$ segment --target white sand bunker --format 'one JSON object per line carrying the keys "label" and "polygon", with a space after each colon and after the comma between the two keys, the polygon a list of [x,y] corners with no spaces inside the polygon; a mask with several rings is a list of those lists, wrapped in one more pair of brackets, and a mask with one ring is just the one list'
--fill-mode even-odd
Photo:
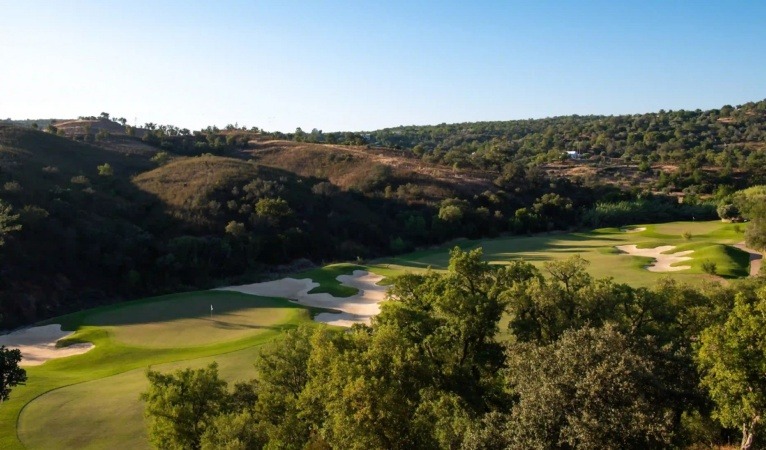
{"label": "white sand bunker", "polygon": [[332,325],[349,327],[355,323],[362,323],[369,324],[372,316],[376,315],[380,312],[379,303],[385,299],[387,287],[376,285],[383,277],[366,271],[355,270],[352,275],[343,275],[336,277],[342,284],[359,289],[358,293],[349,297],[336,297],[326,293],[307,293],[320,284],[308,279],[285,278],[278,280],[253,284],[220,288],[215,290],[234,291],[253,295],[277,297],[283,297],[302,305],[341,311],[340,313],[320,313],[315,316],[314,320]]}
{"label": "white sand bunker", "polygon": [[621,231],[627,233],[632,233],[641,232],[646,230],[646,227],[623,227],[625,228],[620,228]]}
{"label": "white sand bunker", "polygon": [[73,332],[61,330],[61,325],[53,324],[42,326],[22,329],[5,335],[0,336],[0,345],[21,350],[22,356],[21,366],[32,366],[39,365],[50,359],[53,359],[82,354],[95,347],[92,343],[82,343],[74,344],[64,347],[56,347],[56,341],[73,334]]}
{"label": "white sand bunker", "polygon": [[668,254],[664,253],[673,250],[676,246],[662,246],[654,248],[638,249],[636,245],[624,245],[615,247],[621,251],[627,253],[633,256],[650,257],[656,260],[645,268],[652,272],[666,272],[686,270],[691,268],[691,266],[671,266],[673,264],[692,259],[692,258],[685,255],[691,254],[693,250],[679,252]]}

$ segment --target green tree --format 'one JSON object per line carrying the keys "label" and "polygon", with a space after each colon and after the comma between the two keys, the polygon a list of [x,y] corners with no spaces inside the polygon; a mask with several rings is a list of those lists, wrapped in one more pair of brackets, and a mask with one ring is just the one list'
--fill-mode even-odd
{"label": "green tree", "polygon": [[247,231],[244,224],[240,222],[234,221],[230,221],[225,228],[225,232],[230,235],[234,237],[242,237],[246,235]]}
{"label": "green tree", "polygon": [[766,367],[766,287],[758,292],[756,301],[750,301],[742,294],[737,295],[733,308],[724,322],[712,325],[702,333],[698,356],[698,360],[702,373],[702,383],[707,389],[716,405],[714,416],[725,426],[741,428],[742,436],[740,449],[760,448],[764,438],[758,434],[760,423],[766,412],[766,377],[763,372]]}
{"label": "green tree", "polygon": [[738,218],[740,215],[739,211],[735,205],[730,203],[723,203],[718,206],[717,212],[719,216],[722,220],[732,220]]}
{"label": "green tree", "polygon": [[266,428],[257,420],[252,411],[245,410],[215,416],[202,435],[200,449],[205,450],[247,450],[263,448],[269,442]]}
{"label": "green tree", "polygon": [[452,205],[446,205],[441,207],[438,213],[438,218],[446,222],[453,223],[458,223],[462,220],[463,216],[463,212],[458,206]]}
{"label": "green tree", "polygon": [[747,245],[757,250],[766,251],[766,185],[757,185],[734,193],[733,198],[734,204],[738,207],[744,217],[752,220],[745,233],[745,241]]}
{"label": "green tree", "polygon": [[24,385],[27,379],[26,371],[18,366],[22,358],[20,350],[16,349],[8,349],[4,346],[0,346],[0,403],[8,400],[12,388],[18,385]]}
{"label": "green tree", "polygon": [[508,351],[508,367],[506,371],[508,387],[518,398],[507,423],[506,435],[511,448],[562,449],[635,449],[668,448],[673,434],[672,421],[658,400],[661,394],[656,388],[654,369],[651,360],[636,352],[628,339],[613,327],[587,328],[566,331],[556,342],[540,347],[531,343],[512,345]]}
{"label": "green tree", "polygon": [[5,241],[5,237],[8,233],[21,230],[21,225],[16,223],[19,218],[19,214],[13,214],[13,209],[11,205],[1,200],[0,201],[0,246],[4,245]]}
{"label": "green tree", "polygon": [[762,252],[766,252],[766,217],[758,217],[753,219],[747,228],[744,235],[746,244],[751,247]]}
{"label": "green tree", "polygon": [[218,378],[217,363],[212,363],[206,368],[194,370],[190,369],[180,370],[172,374],[165,374],[155,371],[148,371],[149,389],[140,396],[146,402],[145,415],[149,421],[149,434],[151,443],[160,449],[200,449],[202,436],[215,417],[227,411],[229,396],[226,389],[227,383]]}
{"label": "green tree", "polygon": [[527,282],[514,285],[509,294],[510,302],[508,310],[511,317],[509,326],[517,338],[523,341],[534,341],[542,343],[554,342],[566,330],[582,327],[589,323],[595,325],[601,324],[608,317],[612,316],[620,297],[619,292],[627,288],[613,283],[609,280],[594,280],[586,271],[587,261],[577,255],[567,260],[547,262],[544,267],[549,277],[538,276],[530,277]]}
{"label": "green tree", "polygon": [[170,161],[171,157],[169,153],[164,151],[160,151],[155,154],[150,160],[156,163],[160,166],[164,165]]}
{"label": "green tree", "polygon": [[288,203],[283,198],[262,198],[255,204],[255,211],[258,217],[264,220],[271,225],[274,226],[278,225],[281,221],[293,215],[293,212]]}
{"label": "green tree", "polygon": [[109,163],[105,163],[102,165],[98,165],[97,167],[99,175],[99,176],[110,177],[114,175],[114,172],[112,167]]}

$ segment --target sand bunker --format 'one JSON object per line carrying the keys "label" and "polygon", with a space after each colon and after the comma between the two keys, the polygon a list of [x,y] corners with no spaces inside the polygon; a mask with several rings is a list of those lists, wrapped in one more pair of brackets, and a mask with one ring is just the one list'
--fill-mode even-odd
{"label": "sand bunker", "polygon": [[623,232],[628,233],[632,233],[641,232],[646,230],[646,227],[627,227],[625,228],[624,228],[619,229]]}
{"label": "sand bunker", "polygon": [[349,327],[355,323],[362,323],[369,324],[372,316],[376,315],[380,312],[379,303],[385,299],[387,287],[376,285],[383,277],[366,271],[355,270],[352,275],[343,275],[336,277],[342,284],[359,289],[358,293],[349,297],[336,297],[326,293],[307,293],[320,284],[308,279],[285,278],[278,280],[253,284],[220,288],[216,290],[234,291],[254,295],[286,298],[304,306],[323,308],[341,311],[338,313],[321,313],[316,315],[314,320],[332,325]]}
{"label": "sand bunker", "polygon": [[53,324],[49,325],[22,329],[8,334],[0,336],[0,345],[21,350],[22,356],[21,366],[32,366],[39,365],[50,359],[53,359],[82,354],[92,349],[94,345],[90,343],[80,343],[58,348],[56,346],[57,341],[74,333],[61,330],[61,325]]}
{"label": "sand bunker", "polygon": [[662,246],[654,248],[638,249],[636,245],[624,245],[615,247],[621,251],[627,253],[633,256],[650,257],[656,260],[645,268],[652,272],[666,272],[686,270],[691,268],[691,266],[672,266],[672,264],[692,259],[686,255],[691,254],[693,250],[679,252],[668,254],[663,253],[673,250],[676,246]]}

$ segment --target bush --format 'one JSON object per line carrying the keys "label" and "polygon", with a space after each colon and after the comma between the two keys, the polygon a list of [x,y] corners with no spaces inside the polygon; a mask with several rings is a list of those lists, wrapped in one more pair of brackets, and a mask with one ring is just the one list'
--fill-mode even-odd
{"label": "bush", "polygon": [[713,261],[709,260],[705,260],[702,264],[702,268],[705,273],[712,275],[716,275],[717,273],[717,264]]}
{"label": "bush", "polygon": [[683,239],[688,241],[692,239],[692,233],[688,231],[684,231],[681,236],[682,236]]}
{"label": "bush", "polygon": [[87,177],[80,175],[79,176],[75,176],[71,178],[71,183],[76,184],[89,185],[90,181]]}

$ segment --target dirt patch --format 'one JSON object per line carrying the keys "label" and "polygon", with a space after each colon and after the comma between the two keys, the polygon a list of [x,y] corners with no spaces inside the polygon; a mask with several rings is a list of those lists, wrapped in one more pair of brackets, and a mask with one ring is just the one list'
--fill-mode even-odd
{"label": "dirt patch", "polygon": [[309,294],[310,290],[320,285],[309,279],[284,278],[280,280],[237,286],[226,287],[217,289],[244,293],[254,295],[286,298],[292,301],[305,306],[337,310],[341,313],[321,313],[316,315],[314,320],[332,325],[349,327],[355,323],[369,324],[372,316],[377,315],[380,311],[379,303],[385,300],[387,287],[376,284],[384,278],[366,271],[356,270],[350,275],[341,275],[336,278],[343,284],[358,289],[358,293],[349,297],[336,297],[327,293],[317,293]]}
{"label": "dirt patch", "polygon": [[34,366],[42,364],[48,360],[82,354],[92,349],[94,345],[90,343],[73,344],[65,347],[56,347],[57,341],[73,334],[73,332],[61,330],[61,325],[53,324],[49,325],[22,329],[5,335],[0,336],[0,345],[21,350],[22,356],[21,366]]}
{"label": "dirt patch", "polygon": [[652,264],[645,266],[647,270],[653,272],[663,272],[680,271],[690,269],[692,266],[671,266],[673,264],[692,259],[692,258],[685,255],[693,254],[693,250],[678,252],[669,254],[665,253],[673,250],[676,246],[662,246],[654,248],[638,249],[636,245],[624,245],[615,247],[619,250],[633,256],[649,257],[655,260]]}
{"label": "dirt patch", "polygon": [[623,232],[628,233],[634,233],[641,232],[646,230],[646,227],[628,227],[627,228],[623,228],[619,229]]}

